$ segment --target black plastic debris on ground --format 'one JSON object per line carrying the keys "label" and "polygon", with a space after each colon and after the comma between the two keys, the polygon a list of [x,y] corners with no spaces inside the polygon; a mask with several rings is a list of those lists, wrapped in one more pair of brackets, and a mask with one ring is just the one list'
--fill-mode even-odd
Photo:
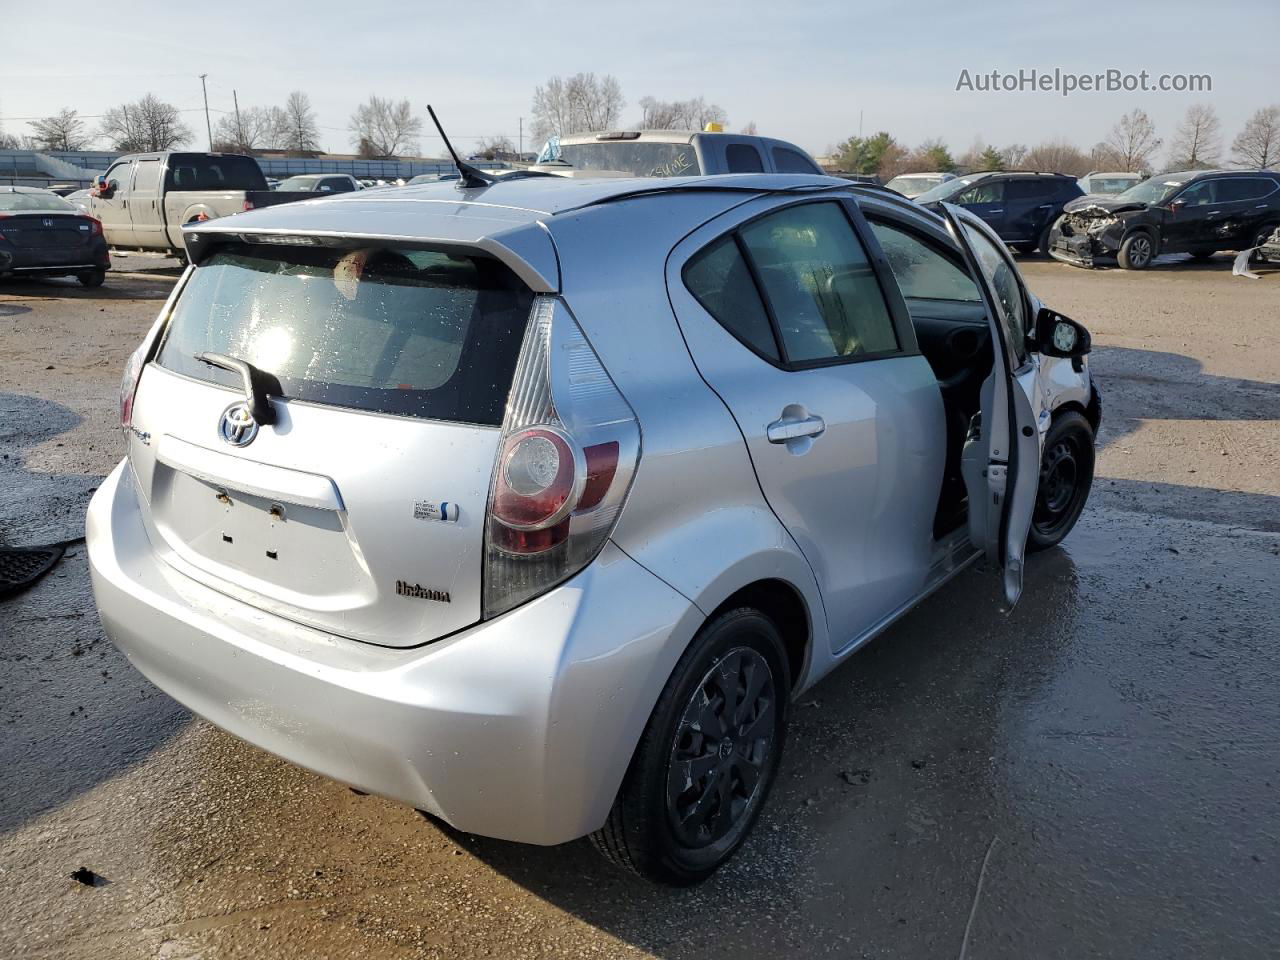
{"label": "black plastic debris on ground", "polygon": [[0,600],[14,595],[28,588],[49,571],[62,557],[65,549],[63,545],[56,545],[22,548],[0,548]]}
{"label": "black plastic debris on ground", "polygon": [[70,874],[70,878],[85,886],[102,886],[109,882],[106,878],[98,874],[86,867],[80,866]]}

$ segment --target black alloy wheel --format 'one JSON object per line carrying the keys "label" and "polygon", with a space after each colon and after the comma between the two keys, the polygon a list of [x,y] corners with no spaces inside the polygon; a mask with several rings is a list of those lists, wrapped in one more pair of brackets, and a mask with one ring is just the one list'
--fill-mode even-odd
{"label": "black alloy wheel", "polygon": [[721,840],[739,825],[755,801],[775,741],[776,688],[769,662],[758,652],[746,646],[732,650],[708,671],[686,706],[678,725],[669,766],[667,790],[667,812],[676,836],[690,849],[702,848]]}
{"label": "black alloy wheel", "polygon": [[1039,483],[1029,539],[1030,549],[1044,549],[1061,542],[1074,526],[1082,511],[1091,488],[1094,468],[1093,432],[1088,422],[1080,413],[1070,411],[1056,420],[1046,438],[1041,464]]}
{"label": "black alloy wheel", "polygon": [[736,852],[750,832],[767,799],[783,749],[791,688],[790,666],[781,634],[773,621],[757,609],[740,607],[721,612],[706,623],[683,653],[655,704],[607,819],[590,839],[608,860],[653,882],[687,886],[707,878]]}

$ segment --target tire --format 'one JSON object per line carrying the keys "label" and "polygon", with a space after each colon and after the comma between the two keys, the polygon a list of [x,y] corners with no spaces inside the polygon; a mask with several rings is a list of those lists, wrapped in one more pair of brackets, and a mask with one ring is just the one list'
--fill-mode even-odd
{"label": "tire", "polygon": [[98,270],[86,271],[77,274],[77,279],[81,285],[87,288],[96,288],[102,286],[105,280],[106,273],[105,270],[97,269]]}
{"label": "tire", "polygon": [[[608,860],[653,882],[683,887],[704,880],[734,854],[750,831],[772,787],[785,738],[790,679],[782,638],[773,621],[752,608],[728,610],[706,623],[674,669],[653,710],[604,827],[591,835],[594,845]],[[721,722],[736,701],[736,714],[726,734]],[[739,692],[749,696],[738,703]],[[708,725],[718,732],[706,735]]]}
{"label": "tire", "polygon": [[1070,533],[1084,508],[1091,488],[1095,466],[1094,435],[1090,422],[1080,413],[1073,410],[1061,414],[1055,418],[1045,439],[1037,497],[1027,544],[1029,551],[1043,550],[1057,545]]}
{"label": "tire", "polygon": [[1144,232],[1136,232],[1125,238],[1121,245],[1117,258],[1120,266],[1125,269],[1137,270],[1146,269],[1154,258],[1155,254],[1155,248],[1154,243],[1150,235]]}
{"label": "tire", "polygon": [[1049,257],[1050,245],[1050,235],[1056,220],[1051,220],[1041,233],[1037,243],[1037,249],[1044,257]]}
{"label": "tire", "polygon": [[1206,262],[1212,258],[1216,253],[1216,250],[1200,250],[1198,251],[1192,251],[1191,254],[1192,259],[1201,262]]}

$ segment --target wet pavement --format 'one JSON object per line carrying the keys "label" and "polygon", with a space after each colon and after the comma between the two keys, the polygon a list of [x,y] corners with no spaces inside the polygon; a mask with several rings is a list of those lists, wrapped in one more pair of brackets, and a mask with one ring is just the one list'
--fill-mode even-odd
{"label": "wet pavement", "polygon": [[[1280,935],[1280,336],[1280,269],[1255,282],[1231,277],[1227,256],[1207,266],[1089,273],[1033,260],[1024,266],[1033,290],[1092,329],[1106,404],[1095,496],[1065,546],[1033,557],[1021,603],[1008,617],[997,612],[995,584],[976,570],[961,576],[801,699],[776,789],[753,837],[726,869],[696,890],[653,889],[611,870],[584,842],[539,849],[460,835],[383,799],[359,795],[226,736],[149,686],[100,635],[79,546],[35,589],[0,606],[0,956],[91,958],[358,957],[956,957],[984,958],[1275,957]],[[115,279],[99,292],[55,283],[0,287],[0,544],[45,542],[79,534],[86,499],[120,453],[115,407],[120,367],[167,292],[164,282]],[[70,877],[82,865],[96,874],[89,885]]]}

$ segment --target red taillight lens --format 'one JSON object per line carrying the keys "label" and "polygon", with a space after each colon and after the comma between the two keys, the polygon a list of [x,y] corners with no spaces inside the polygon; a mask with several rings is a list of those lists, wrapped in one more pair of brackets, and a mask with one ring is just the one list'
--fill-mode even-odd
{"label": "red taillight lens", "polygon": [[101,222],[99,219],[92,217],[85,217],[84,219],[88,220],[91,226],[91,232],[93,236],[99,236],[103,235],[103,227]]}
{"label": "red taillight lens", "polygon": [[243,211],[248,211],[254,208],[253,202],[246,198],[243,202]]}
{"label": "red taillight lens", "polygon": [[573,499],[578,478],[586,474],[577,469],[576,456],[571,442],[560,431],[545,427],[534,427],[511,435],[504,443],[493,495],[492,514],[502,525],[514,530],[537,530],[552,526],[562,520],[574,506]]}

